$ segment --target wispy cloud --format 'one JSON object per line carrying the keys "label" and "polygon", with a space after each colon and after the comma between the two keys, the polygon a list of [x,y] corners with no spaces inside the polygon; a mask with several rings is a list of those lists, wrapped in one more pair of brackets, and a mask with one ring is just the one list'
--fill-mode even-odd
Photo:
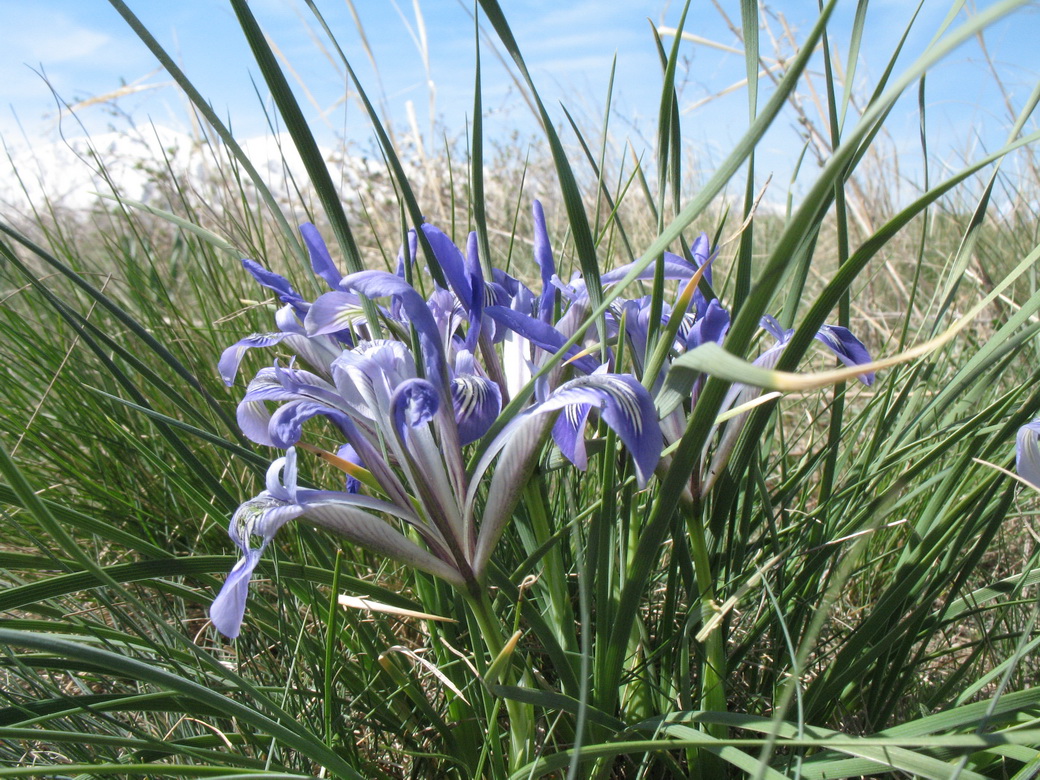
{"label": "wispy cloud", "polygon": [[0,14],[0,25],[10,32],[5,38],[3,59],[9,61],[20,61],[32,64],[43,62],[52,65],[64,63],[88,57],[96,57],[114,42],[111,36],[78,22],[68,15],[53,9],[33,10],[27,7],[11,4],[4,7]]}

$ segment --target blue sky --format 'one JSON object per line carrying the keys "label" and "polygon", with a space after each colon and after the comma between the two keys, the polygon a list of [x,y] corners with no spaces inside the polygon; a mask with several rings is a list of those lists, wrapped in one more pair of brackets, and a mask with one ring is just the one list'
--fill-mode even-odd
{"label": "blue sky", "polygon": [[[49,88],[35,71],[42,71],[58,94],[70,104],[108,94],[129,83],[142,89],[113,103],[86,105],[76,114],[91,133],[134,120],[188,130],[186,103],[124,21],[105,0],[37,0],[31,4],[1,0],[0,28],[8,31],[0,58],[0,132],[9,143],[21,142],[16,118],[30,139],[56,139],[57,111]],[[502,5],[552,115],[562,123],[561,100],[590,127],[598,127],[612,59],[617,56],[613,128],[616,138],[631,138],[637,148],[651,145],[660,84],[660,71],[650,25],[675,25],[680,4],[653,0],[502,0]],[[431,89],[434,117],[452,136],[461,133],[472,108],[474,41],[467,5],[450,0],[353,0],[378,67],[377,80],[344,0],[317,0],[371,97],[382,95],[394,122],[407,123],[409,101],[429,145]],[[216,0],[127,0],[130,6],[241,137],[265,133],[264,88],[253,83],[258,73],[229,6]],[[342,134],[363,145],[369,136],[366,120],[353,99],[343,108],[344,79],[314,40],[320,33],[302,3],[292,0],[252,0],[255,15],[310,93],[299,93],[318,136],[327,142]],[[981,144],[992,146],[1002,140],[1008,114],[975,43],[962,48],[936,69],[928,81],[927,104],[935,157],[950,160]],[[682,104],[686,108],[736,84],[745,74],[739,43],[710,1],[693,3],[686,29],[712,43],[683,43]],[[1026,99],[1040,72],[1040,12],[1034,4],[989,31],[985,40],[1016,109]],[[741,88],[683,114],[685,142],[708,166],[725,154],[747,125],[746,93]],[[486,133],[504,140],[516,129],[526,139],[538,130],[510,75],[486,44],[482,47]],[[865,44],[855,86],[864,93],[872,87],[910,14],[909,5],[899,0],[871,2]],[[781,176],[798,149],[796,122],[784,117],[762,148],[764,166]],[[772,5],[771,31],[780,33],[785,25],[804,36],[816,16],[816,2],[780,0]],[[902,62],[903,66],[927,44],[949,9],[947,2],[927,0]],[[912,154],[917,142],[916,94],[894,114],[889,124],[893,148]],[[841,0],[832,32],[836,48],[844,57],[855,1]],[[429,79],[423,60],[416,6],[420,9],[429,55]],[[719,4],[739,25],[739,2],[719,0]],[[83,134],[67,117],[61,127],[67,136]],[[762,54],[775,51],[764,31]]]}

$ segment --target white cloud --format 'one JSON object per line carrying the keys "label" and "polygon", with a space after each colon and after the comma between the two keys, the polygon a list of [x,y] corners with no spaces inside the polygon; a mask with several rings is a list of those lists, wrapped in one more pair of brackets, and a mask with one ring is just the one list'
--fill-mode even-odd
{"label": "white cloud", "polygon": [[79,23],[66,14],[53,10],[37,10],[30,13],[16,7],[7,7],[0,15],[0,26],[15,34],[6,35],[6,53],[2,57],[9,61],[15,60],[32,64],[40,62],[58,64],[96,55],[112,44],[111,36]]}
{"label": "white cloud", "polygon": [[27,48],[31,61],[62,63],[93,55],[111,42],[111,37],[86,28],[70,26],[66,29],[50,29],[29,40]]}

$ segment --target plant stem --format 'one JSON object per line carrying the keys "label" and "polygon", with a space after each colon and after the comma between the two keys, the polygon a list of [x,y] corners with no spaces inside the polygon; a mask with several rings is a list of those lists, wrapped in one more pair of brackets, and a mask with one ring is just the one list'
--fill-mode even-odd
{"label": "plant stem", "polygon": [[[699,510],[699,501],[687,505],[687,527],[699,594],[702,626],[716,614],[714,582],[709,553]],[[724,713],[727,708],[725,685],[726,665],[725,647],[721,626],[709,633],[705,641],[705,661],[702,666],[701,683],[701,707],[705,710]],[[726,738],[726,727],[719,725],[708,726],[708,732],[718,738]]]}
{"label": "plant stem", "polygon": [[[478,626],[485,644],[491,656],[492,663],[502,652],[506,645],[506,639],[502,631],[502,625],[495,615],[491,600],[485,588],[474,583],[464,593],[465,599]],[[534,720],[532,707],[510,698],[500,697],[504,699],[509,719],[510,754],[509,759],[510,770],[515,770],[527,762],[533,735]],[[517,681],[511,661],[506,667],[502,675],[502,682],[506,685],[515,685]],[[480,655],[474,647],[474,655],[479,659]],[[488,686],[488,690],[494,695],[493,686]],[[478,666],[482,671],[486,671],[487,666]]]}

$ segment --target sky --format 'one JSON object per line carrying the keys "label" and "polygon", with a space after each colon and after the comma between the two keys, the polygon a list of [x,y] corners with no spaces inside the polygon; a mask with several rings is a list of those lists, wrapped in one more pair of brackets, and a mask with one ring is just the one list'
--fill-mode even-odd
{"label": "sky", "polygon": [[[0,0],[0,28],[8,31],[0,56],[0,135],[6,145],[35,143],[147,123],[191,131],[187,102],[122,17],[104,0]],[[651,152],[662,77],[651,28],[676,25],[682,4],[663,0],[500,0],[541,94],[557,126],[564,124],[563,103],[585,128],[599,130],[612,64],[616,56],[611,135]],[[475,50],[471,3],[444,0],[353,0],[364,41],[346,0],[316,0],[366,90],[405,134],[413,122],[426,146],[462,137],[472,112]],[[240,138],[267,133],[269,96],[228,3],[217,0],[125,0]],[[681,43],[680,82],[684,144],[706,169],[726,154],[746,129],[748,112],[742,44],[721,15],[720,7],[739,25],[739,3],[733,0],[694,0],[685,29],[700,39]],[[282,57],[313,129],[324,144],[343,137],[357,145],[372,144],[368,122],[353,96],[346,99],[343,71],[310,12],[297,0],[252,0],[250,7]],[[929,76],[925,98],[932,156],[941,164],[1000,144],[1008,126],[1008,110],[976,42],[954,52]],[[1040,75],[1040,7],[1033,3],[990,29],[984,40],[1014,109],[1021,107]],[[499,62],[502,50],[483,18],[482,85],[486,135],[494,142],[535,138],[539,129],[516,84],[516,67]],[[852,91],[865,96],[871,91],[912,11],[903,0],[875,0],[869,7],[863,48]],[[770,4],[760,50],[769,58],[779,49],[771,40],[788,28],[797,39],[805,36],[817,15],[816,1],[778,0]],[[793,115],[782,117],[761,148],[760,171],[786,177],[800,149],[799,125]],[[926,0],[897,67],[900,71],[928,44],[950,9],[944,0]],[[892,149],[911,154],[919,147],[916,89],[887,123]],[[840,0],[831,32],[835,49],[844,62],[856,2]],[[992,3],[969,4],[956,23]],[[77,109],[73,114],[58,111],[55,95]],[[805,92],[805,104],[816,119],[810,92]],[[781,43],[779,50],[789,57],[792,49]]]}

